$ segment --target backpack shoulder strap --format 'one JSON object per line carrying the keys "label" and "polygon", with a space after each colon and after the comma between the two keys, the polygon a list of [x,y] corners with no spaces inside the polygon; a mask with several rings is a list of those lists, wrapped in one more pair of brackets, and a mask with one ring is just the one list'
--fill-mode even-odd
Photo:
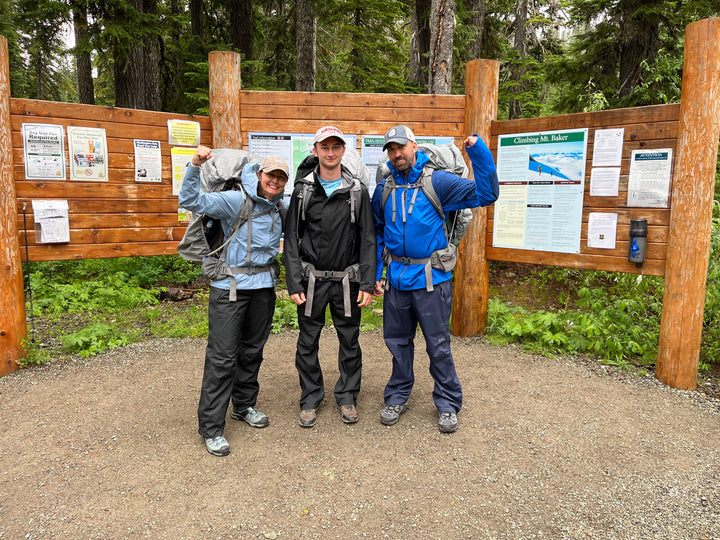
{"label": "backpack shoulder strap", "polygon": [[208,255],[213,255],[224,250],[232,239],[238,232],[242,225],[247,221],[253,210],[254,206],[254,202],[247,194],[244,189],[240,189],[243,196],[243,201],[240,212],[231,227],[227,239],[216,249],[210,252]]}
{"label": "backpack shoulder strap", "polygon": [[[383,214],[384,216],[384,211],[388,198],[390,198],[397,187],[397,185],[391,172],[385,179],[385,183],[383,188],[382,197],[382,206]],[[392,198],[392,222],[395,222],[396,216],[396,210],[395,201],[394,195]]]}
{"label": "backpack shoulder strap", "polygon": [[360,180],[356,177],[353,177],[353,186],[352,186],[349,194],[350,202],[351,219],[351,223],[356,223],[356,207],[360,205],[361,195],[362,189]]}
{"label": "backpack shoulder strap", "polygon": [[445,217],[441,203],[437,194],[432,184],[432,175],[434,170],[427,166],[424,167],[419,181],[421,188],[425,195],[432,205],[444,220]]}

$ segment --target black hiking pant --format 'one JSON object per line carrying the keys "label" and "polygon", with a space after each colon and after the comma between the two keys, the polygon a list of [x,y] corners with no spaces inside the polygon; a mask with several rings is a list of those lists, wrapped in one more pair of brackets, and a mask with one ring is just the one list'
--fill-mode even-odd
{"label": "black hiking pant", "polygon": [[214,437],[223,434],[228,406],[232,399],[234,409],[239,411],[255,406],[259,390],[258,375],[263,358],[263,349],[270,332],[276,297],[274,288],[267,288],[251,290],[237,290],[237,301],[229,302],[229,291],[211,287],[208,312],[209,330],[201,392],[198,408],[199,433],[203,438]]}
{"label": "black hiking pant", "polygon": [[311,316],[305,317],[305,303],[297,306],[299,330],[296,353],[296,364],[301,388],[300,409],[316,409],[324,399],[325,394],[323,378],[318,354],[320,335],[325,322],[326,309],[328,305],[339,342],[338,355],[339,376],[334,389],[334,395],[338,405],[355,404],[361,385],[362,357],[361,349],[358,341],[361,311],[357,304],[359,284],[350,282],[351,317],[344,317],[343,287],[340,281],[316,281]]}

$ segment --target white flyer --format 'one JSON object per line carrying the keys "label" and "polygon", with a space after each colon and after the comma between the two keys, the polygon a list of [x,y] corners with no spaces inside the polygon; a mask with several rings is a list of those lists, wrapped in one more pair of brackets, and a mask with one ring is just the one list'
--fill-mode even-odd
{"label": "white flyer", "polygon": [[589,214],[588,227],[588,237],[587,244],[589,248],[615,249],[616,245],[617,213],[610,213],[592,212]]}
{"label": "white flyer", "polygon": [[135,182],[161,182],[162,172],[161,145],[159,141],[134,139],[135,166]]}
{"label": "white flyer", "polygon": [[621,166],[621,161],[623,148],[624,128],[618,128],[614,129],[600,129],[595,131],[594,136],[593,158],[592,163],[592,167],[611,166]]}
{"label": "white flyer", "polygon": [[36,243],[65,243],[70,241],[69,231],[68,200],[33,200],[32,203],[35,227],[35,239]]}
{"label": "white flyer", "polygon": [[47,180],[66,180],[66,168],[64,150],[64,127],[59,125],[22,123],[22,130],[25,172],[25,179],[30,180],[40,179]]}
{"label": "white flyer", "polygon": [[669,207],[669,200],[673,155],[672,148],[661,149],[637,150],[632,151],[628,184],[628,193],[626,207],[642,207],[665,208]]}
{"label": "white flyer", "polygon": [[593,167],[591,170],[590,185],[590,196],[618,196],[619,190],[619,183],[621,167],[611,167],[597,168]]}

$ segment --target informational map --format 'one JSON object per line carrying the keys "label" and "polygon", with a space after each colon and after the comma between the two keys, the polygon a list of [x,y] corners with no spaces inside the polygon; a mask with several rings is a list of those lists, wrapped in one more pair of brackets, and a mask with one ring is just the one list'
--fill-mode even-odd
{"label": "informational map", "polygon": [[[297,167],[307,156],[312,155],[312,149],[314,134],[267,133],[250,132],[249,137],[249,151],[262,157],[277,156],[285,160],[290,166],[290,177],[285,189],[285,195],[288,196],[292,194]],[[356,135],[345,135],[344,140],[349,148],[356,148]]]}
{"label": "informational map", "polygon": [[568,253],[580,253],[580,244],[588,129],[582,129],[503,135],[498,137],[497,165],[500,193],[495,205],[494,215],[493,246],[500,247]]}

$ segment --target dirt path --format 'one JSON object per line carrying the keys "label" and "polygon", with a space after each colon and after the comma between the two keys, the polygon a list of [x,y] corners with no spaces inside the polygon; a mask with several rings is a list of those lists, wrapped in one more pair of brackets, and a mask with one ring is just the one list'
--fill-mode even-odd
{"label": "dirt path", "polygon": [[408,411],[393,428],[379,424],[383,388],[391,366],[380,333],[363,334],[364,367],[359,424],[343,425],[331,396],[337,372],[332,334],[324,334],[321,351],[328,395],[315,429],[301,429],[297,424],[299,388],[293,363],[296,333],[271,336],[261,374],[260,408],[270,416],[271,426],[260,431],[228,419],[226,434],[233,451],[226,459],[208,455],[196,430],[196,409],[205,344],[199,340],[169,340],[146,342],[85,361],[77,360],[18,372],[0,379],[2,441],[0,459],[0,538],[302,538],[720,538],[720,403],[664,388],[655,381],[613,376],[578,360],[550,360],[523,353],[515,347],[492,347],[476,339],[454,341],[453,347],[465,395],[459,431],[449,436],[438,433],[425,352],[418,350],[415,388]]}

